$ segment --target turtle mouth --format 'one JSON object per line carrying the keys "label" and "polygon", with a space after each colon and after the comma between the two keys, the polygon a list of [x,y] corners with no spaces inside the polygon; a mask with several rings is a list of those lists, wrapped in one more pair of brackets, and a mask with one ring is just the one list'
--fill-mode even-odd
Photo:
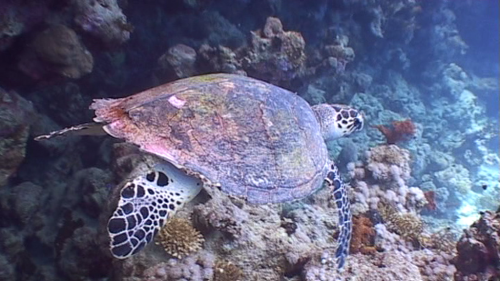
{"label": "turtle mouth", "polygon": [[354,131],[359,131],[363,129],[364,123],[362,119],[360,118],[355,118],[354,123]]}

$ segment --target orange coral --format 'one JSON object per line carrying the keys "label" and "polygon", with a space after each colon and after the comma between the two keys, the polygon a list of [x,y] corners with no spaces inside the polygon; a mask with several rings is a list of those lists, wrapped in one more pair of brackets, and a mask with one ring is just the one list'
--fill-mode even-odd
{"label": "orange coral", "polygon": [[362,216],[356,217],[356,215],[353,219],[353,229],[352,238],[350,246],[350,253],[357,253],[359,252],[366,255],[370,254],[374,254],[376,251],[374,244],[375,235],[375,231],[372,223],[368,217]]}
{"label": "orange coral", "polygon": [[388,144],[396,144],[397,142],[406,141],[415,135],[416,131],[416,127],[414,123],[409,119],[401,121],[393,121],[392,126],[388,127],[383,125],[375,125],[374,127],[378,129],[385,137]]}
{"label": "orange coral", "polygon": [[433,191],[427,191],[423,193],[428,203],[425,206],[428,210],[433,211],[437,209],[437,207],[435,199],[435,192]]}

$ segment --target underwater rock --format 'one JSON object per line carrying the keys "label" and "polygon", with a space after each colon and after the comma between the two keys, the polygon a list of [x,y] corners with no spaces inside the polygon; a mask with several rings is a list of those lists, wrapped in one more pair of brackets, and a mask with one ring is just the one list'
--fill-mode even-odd
{"label": "underwater rock", "polygon": [[241,61],[244,69],[249,75],[278,85],[288,85],[294,79],[300,77],[305,69],[306,56],[305,51],[305,42],[302,36],[299,32],[291,31],[284,31],[281,21],[277,18],[269,17],[263,29],[251,32],[251,38],[249,50]]}
{"label": "underwater rock", "polygon": [[192,48],[186,45],[182,44],[177,44],[166,51],[158,60],[158,65],[160,69],[155,73],[157,78],[161,81],[160,85],[161,84],[181,78],[185,78],[193,76],[197,73],[196,68],[196,62],[197,56],[196,51]]}
{"label": "underwater rock", "polygon": [[39,199],[43,191],[43,188],[30,182],[25,182],[13,187],[10,196],[11,208],[13,217],[16,218],[24,225],[28,224],[33,215],[39,210],[40,203]]}
{"label": "underwater rock", "polygon": [[221,45],[230,48],[236,48],[240,47],[245,44],[246,39],[245,35],[241,32],[239,28],[228,20],[217,11],[212,11],[208,10],[200,15],[201,26],[200,24],[200,31],[208,44],[215,46]]}
{"label": "underwater rock", "polygon": [[239,61],[237,54],[229,48],[220,45],[216,47],[212,47],[204,43],[199,49],[200,63],[202,72],[220,72],[238,74],[246,76],[246,72],[242,70],[242,67]]}
{"label": "underwater rock", "polygon": [[6,10],[2,15],[2,24],[0,24],[0,51],[4,50],[11,46],[14,38],[22,33],[24,29],[24,24],[22,19],[19,13],[14,6],[9,7],[3,8]]}
{"label": "underwater rock", "polygon": [[93,58],[91,54],[81,43],[75,32],[71,29],[63,25],[55,25],[39,33],[31,43],[28,49],[26,50],[18,64],[20,69],[31,78],[40,79],[51,73],[68,78],[77,79],[86,74],[91,73],[93,66]]}
{"label": "underwater rock", "polygon": [[126,17],[123,13],[116,0],[95,0],[89,1],[73,0],[72,2],[75,12],[75,23],[84,31],[96,37],[109,47],[113,47],[121,44],[129,40],[130,34],[133,29],[132,25],[129,24]]}
{"label": "underwater rock", "polygon": [[[48,115],[46,116],[37,118],[37,123],[41,126],[45,127],[45,131],[39,128],[35,128],[38,134],[42,134],[57,128],[47,128],[44,125],[40,124],[41,118],[50,118],[59,124],[59,126],[65,126],[75,124],[82,120],[90,120],[92,117],[92,113],[88,110],[88,104],[90,99],[76,82],[68,80],[62,83],[58,83],[39,89],[26,97],[40,108],[40,115]],[[65,141],[62,137],[58,141]],[[41,146],[46,142],[39,142]],[[37,136],[37,133],[32,135]],[[46,122],[51,122],[47,120]]]}
{"label": "underwater rock", "polygon": [[0,12],[0,52],[9,48],[15,40],[16,37],[24,33],[41,22],[48,12],[47,3],[48,1],[41,0],[41,1],[26,2],[16,1],[2,1]]}
{"label": "underwater rock", "polygon": [[9,262],[5,256],[4,255],[0,255],[0,280],[4,281],[8,281],[13,280],[12,277],[15,276],[15,265]]}
{"label": "underwater rock", "polygon": [[4,186],[10,176],[16,172],[16,170],[23,160],[25,156],[26,145],[29,134],[30,126],[34,120],[35,113],[31,102],[26,100],[14,92],[8,92],[0,87],[0,187]]}
{"label": "underwater rock", "polygon": [[455,276],[455,280],[459,281],[476,280],[495,280],[500,277],[500,212],[484,211],[478,221],[477,221],[468,229],[464,230],[464,233],[457,244],[457,249],[458,253],[453,262],[457,269]]}

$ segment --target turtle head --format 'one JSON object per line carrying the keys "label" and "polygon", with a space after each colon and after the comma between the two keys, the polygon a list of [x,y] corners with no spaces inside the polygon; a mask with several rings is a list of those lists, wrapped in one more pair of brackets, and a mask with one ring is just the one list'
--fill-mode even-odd
{"label": "turtle head", "polygon": [[346,136],[363,129],[364,123],[364,117],[362,113],[355,109],[346,105],[334,104],[320,104],[312,107],[317,119],[320,123],[323,137],[326,140],[331,140]]}

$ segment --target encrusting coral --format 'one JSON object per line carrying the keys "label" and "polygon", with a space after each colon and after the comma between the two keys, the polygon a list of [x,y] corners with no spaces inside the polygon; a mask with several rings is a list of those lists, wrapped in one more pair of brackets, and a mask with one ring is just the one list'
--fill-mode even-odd
{"label": "encrusting coral", "polygon": [[388,127],[383,125],[375,125],[374,127],[376,128],[385,136],[387,144],[395,144],[399,142],[406,141],[415,135],[416,131],[416,127],[414,123],[409,119],[401,121],[393,121],[391,126]]}
{"label": "encrusting coral", "polygon": [[225,262],[219,261],[215,263],[214,273],[214,277],[213,281],[240,281],[242,276],[242,272],[240,268],[230,262]]}
{"label": "encrusting coral", "polygon": [[487,211],[482,213],[480,219],[472,224],[470,228],[465,230],[456,247],[458,254],[454,259],[454,263],[457,268],[454,280],[497,280],[500,276],[500,212]]}
{"label": "encrusting coral", "polygon": [[159,232],[157,245],[158,244],[162,245],[167,253],[177,258],[182,258],[201,249],[204,239],[200,232],[194,228],[188,220],[181,218],[176,218],[174,217],[168,221],[166,225]]}
{"label": "encrusting coral", "polygon": [[376,232],[375,231],[372,223],[368,217],[362,216],[357,217],[353,217],[353,232],[350,247],[350,253],[354,254],[359,252],[363,254],[372,254],[376,252],[376,249],[374,245],[374,240]]}

